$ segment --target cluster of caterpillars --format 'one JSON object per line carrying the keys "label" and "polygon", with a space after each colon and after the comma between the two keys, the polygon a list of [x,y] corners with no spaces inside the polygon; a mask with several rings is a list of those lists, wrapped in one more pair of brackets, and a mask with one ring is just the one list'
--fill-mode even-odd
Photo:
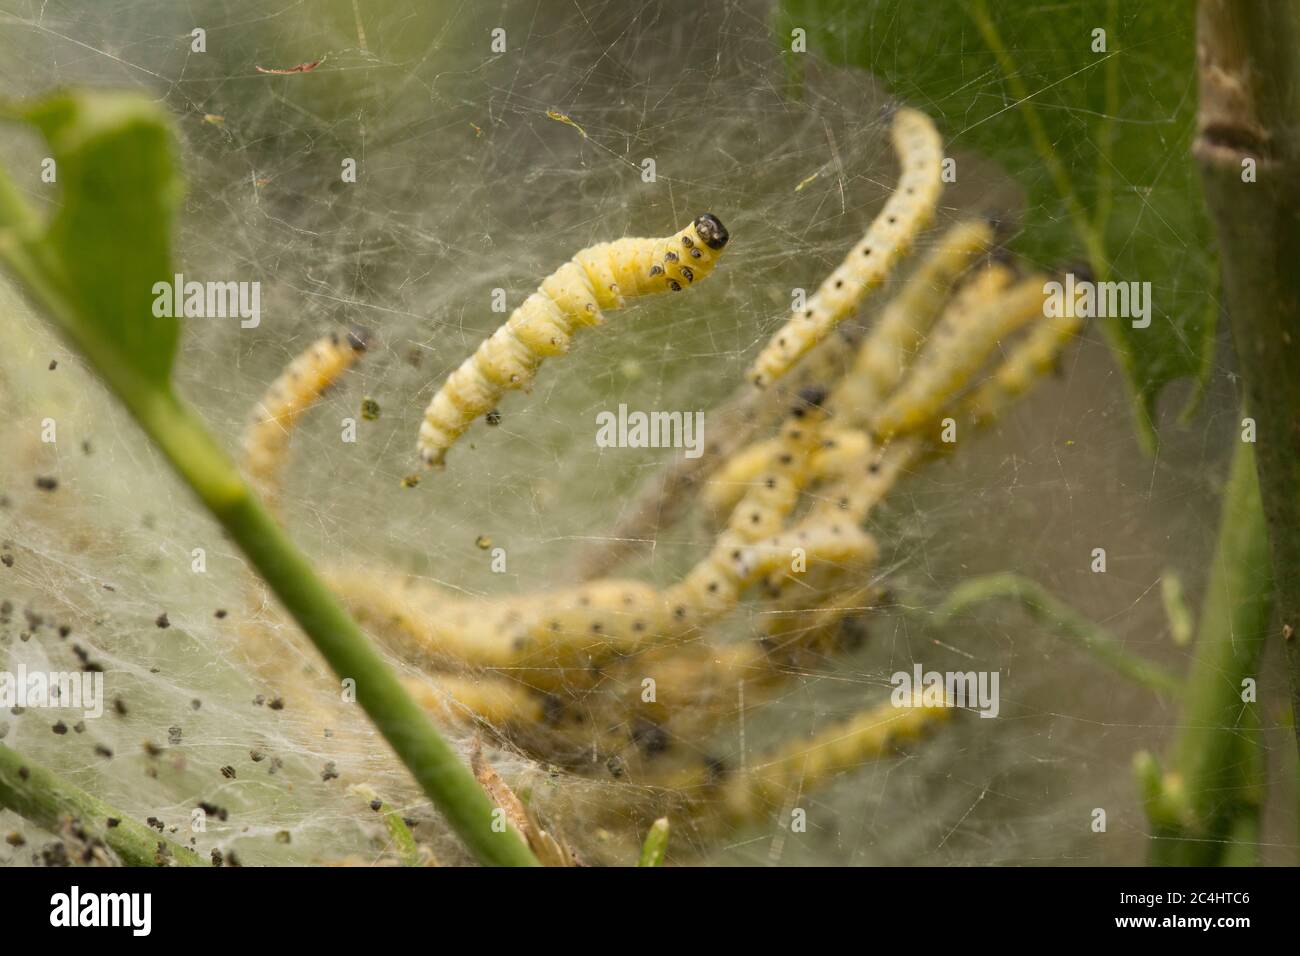
{"label": "cluster of caterpillars", "polygon": [[[1081,325],[1076,315],[1045,316],[1044,274],[1023,267],[998,248],[993,223],[960,220],[938,236],[859,341],[830,333],[888,273],[935,211],[942,146],[928,117],[909,109],[896,115],[894,136],[903,168],[898,190],[853,253],[814,297],[811,315],[796,316],[760,354],[750,381],[769,386],[786,376],[804,384],[786,396],[771,431],[717,461],[699,487],[698,506],[718,528],[713,546],[675,583],[661,588],[640,580],[605,577],[553,591],[479,600],[455,595],[392,571],[339,566],[328,572],[333,587],[372,635],[420,673],[407,681],[417,698],[443,721],[471,725],[549,765],[629,782],[629,803],[653,794],[702,826],[758,820],[783,804],[794,787],[806,792],[842,772],[891,753],[951,713],[946,707],[877,707],[739,766],[706,748],[738,714],[737,687],[750,708],[778,694],[792,675],[857,646],[865,613],[880,601],[884,585],[875,572],[877,546],[863,524],[895,483],[943,449],[941,421],[988,422],[1052,368]],[[474,418],[490,410],[505,390],[526,385],[543,357],[563,352],[573,331],[631,296],[678,288],[707,276],[729,238],[720,221],[707,214],[668,240],[623,240],[586,249],[556,272],[447,382],[430,407],[420,438],[425,462],[436,463]],[[307,406],[352,363],[364,342],[335,335],[311,347],[271,388],[245,441],[247,467],[265,488],[278,489],[288,430]],[[721,623],[743,607],[749,611],[749,639],[723,639]]]}

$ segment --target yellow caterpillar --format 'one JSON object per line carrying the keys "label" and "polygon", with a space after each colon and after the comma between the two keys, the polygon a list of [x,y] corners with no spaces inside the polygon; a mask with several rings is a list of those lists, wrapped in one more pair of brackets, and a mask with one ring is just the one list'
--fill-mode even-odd
{"label": "yellow caterpillar", "polygon": [[788,372],[801,357],[821,341],[856,308],[866,293],[882,283],[897,261],[906,254],[917,233],[931,221],[941,189],[942,141],[931,120],[922,112],[904,108],[897,113],[890,133],[902,170],[896,189],[864,236],[840,266],[828,276],[802,310],[789,319],[757,357],[749,373],[749,381],[764,388]]}
{"label": "yellow caterpillar", "polygon": [[435,676],[405,677],[401,680],[417,702],[445,723],[458,723],[481,721],[495,726],[524,727],[541,723],[545,717],[544,699],[518,684],[480,674],[469,677],[442,674]]}
{"label": "yellow caterpillar", "polygon": [[919,457],[923,447],[922,442],[913,434],[892,441],[880,448],[868,448],[857,462],[858,467],[844,467],[841,477],[823,490],[809,510],[805,523],[823,526],[834,519],[856,525],[861,524],[874,506],[884,498],[898,480]]}
{"label": "yellow caterpillar", "polygon": [[796,792],[809,792],[820,788],[836,775],[855,769],[864,763],[890,756],[900,744],[916,740],[952,715],[952,707],[922,704],[918,700],[915,706],[903,708],[887,703],[861,712],[844,722],[820,730],[809,740],[792,742],[779,749],[745,773],[733,775],[721,783],[723,803],[726,815],[735,823],[760,820],[773,810],[780,808]]}
{"label": "yellow caterpillar", "polygon": [[920,428],[935,419],[947,403],[985,362],[1001,340],[1013,334],[1036,317],[1042,317],[1044,308],[1043,276],[1035,275],[1019,282],[1002,294],[978,303],[965,299],[961,308],[948,311],[939,322],[909,376],[872,419],[871,430],[877,437],[884,438]]}
{"label": "yellow caterpillar", "polygon": [[809,568],[823,563],[860,565],[875,560],[875,541],[847,521],[836,520],[818,526],[795,529],[769,538],[718,549],[680,583],[661,592],[642,582],[611,579],[595,581],[554,594],[533,594],[500,600],[466,600],[421,585],[399,586],[387,575],[352,569],[328,574],[331,585],[356,617],[405,661],[443,671],[497,671],[526,686],[546,691],[589,687],[601,679],[597,668],[619,658],[676,642],[734,608],[745,587],[789,566],[796,547],[803,549]]}
{"label": "yellow caterpillar", "polygon": [[1063,314],[1047,318],[1036,325],[1023,340],[1016,344],[990,377],[972,392],[963,403],[965,412],[977,424],[985,424],[1002,411],[1004,407],[1029,390],[1037,380],[1052,370],[1065,346],[1078,334],[1083,322],[1072,305],[1068,304]]}
{"label": "yellow caterpillar", "polygon": [[832,393],[829,406],[839,419],[850,424],[865,421],[878,401],[898,384],[932,324],[941,311],[956,281],[976,256],[988,249],[994,241],[994,229],[987,221],[964,221],[947,230],[882,311],[859,348],[852,368]]}
{"label": "yellow caterpillar", "polygon": [[[863,451],[868,436],[852,427],[865,421],[879,399],[895,387],[930,326],[943,307],[956,280],[978,254],[989,248],[994,238],[994,227],[983,219],[961,222],[947,230],[885,307],[854,355],[851,367],[832,377],[838,381],[827,403],[838,424],[825,432],[825,450],[816,451],[811,471],[822,477],[828,476],[842,457]],[[762,469],[766,468],[777,442],[772,438],[750,444],[728,457],[706,485],[700,498],[714,514],[727,513]],[[802,369],[829,341],[798,364],[796,372]],[[986,284],[980,293],[991,290]]]}
{"label": "yellow caterpillar", "polygon": [[500,670],[527,686],[543,689],[588,683],[590,666],[606,658],[631,653],[658,636],[666,613],[663,596],[649,584],[631,580],[604,579],[550,594],[532,594],[496,600],[464,599],[416,581],[394,582],[389,576],[356,569],[327,573],[328,582],[361,623],[368,626],[403,659],[441,670]]}
{"label": "yellow caterpillar", "polygon": [[268,389],[257,406],[245,431],[242,442],[242,466],[247,477],[264,499],[273,506],[278,497],[291,432],[298,420],[345,371],[352,366],[366,347],[369,335],[362,330],[355,329],[344,334],[335,332],[316,341],[293,361]]}
{"label": "yellow caterpillar", "polygon": [[812,453],[821,442],[821,431],[826,415],[823,405],[826,395],[824,389],[806,389],[781,430],[771,457],[732,511],[727,526],[708,555],[693,568],[681,582],[667,591],[668,601],[688,614],[706,615],[713,610],[734,607],[742,590],[752,578],[745,565],[743,547],[777,534],[798,502],[799,495],[807,480]]}
{"label": "yellow caterpillar", "polygon": [[585,248],[547,278],[477,350],[451,374],[426,409],[417,444],[423,461],[428,468],[441,464],[448,449],[477,418],[493,410],[507,391],[528,387],[543,359],[566,352],[576,329],[601,323],[601,310],[622,307],[628,298],[666,291],[677,291],[709,275],[730,238],[726,229],[714,215],[704,214],[683,230],[668,238],[626,238]]}
{"label": "yellow caterpillar", "polygon": [[855,645],[855,638],[845,636],[860,632],[866,628],[846,626],[846,622],[864,615],[881,602],[882,590],[878,584],[864,578],[859,569],[835,567],[833,573],[819,575],[809,588],[782,588],[771,608],[764,608],[758,618],[758,629],[764,636],[763,645],[773,668],[797,668],[803,672],[819,665],[819,660],[838,650],[852,650]]}
{"label": "yellow caterpillar", "polygon": [[[715,515],[730,514],[746,491],[770,465],[780,445],[778,437],[756,442],[727,459],[704,487],[701,494],[702,503]],[[809,464],[810,473],[820,479],[835,475],[847,462],[854,461],[867,449],[870,439],[862,430],[829,426],[823,430],[819,446],[812,452]]]}

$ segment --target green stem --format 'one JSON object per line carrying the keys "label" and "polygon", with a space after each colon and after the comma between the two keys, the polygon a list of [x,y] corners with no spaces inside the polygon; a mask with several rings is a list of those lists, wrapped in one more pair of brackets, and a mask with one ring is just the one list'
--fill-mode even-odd
{"label": "green stem", "polygon": [[245,554],[339,677],[354,680],[358,702],[473,854],[482,862],[498,865],[538,865],[528,849],[513,831],[495,832],[491,828],[493,806],[451,746],[438,734],[429,717],[409,695],[368,640],[279,525],[258,502],[231,463],[215,445],[191,411],[165,392],[144,403],[127,402],[144,428]]}
{"label": "green stem", "polygon": [[178,472],[228,532],[339,677],[354,679],[359,704],[477,859],[495,865],[537,865],[537,861],[515,833],[492,831],[492,804],[461,760],[396,678],[373,646],[316,574],[312,566],[253,495],[232,461],[217,445],[198,417],[167,388],[149,385],[124,364],[92,324],[79,319],[39,258],[39,248],[23,239],[32,218],[6,178],[0,174],[0,226],[16,227],[0,232],[0,256],[36,303],[43,307],[93,365]]}
{"label": "green stem", "polygon": [[[1294,2],[1247,3],[1230,0],[1201,0],[1198,10],[1199,91],[1198,134],[1194,148],[1209,207],[1218,233],[1225,305],[1245,386],[1248,413],[1257,420],[1257,463],[1260,493],[1271,547],[1272,567],[1294,712],[1300,713],[1300,380],[1300,190],[1300,27]],[[1242,166],[1254,162],[1254,178]],[[1300,724],[1295,738],[1300,749]]]}
{"label": "green stem", "polygon": [[1222,863],[1234,832],[1247,825],[1242,819],[1258,818],[1262,795],[1258,785],[1256,719],[1249,711],[1259,705],[1242,701],[1243,681],[1255,674],[1271,612],[1271,583],[1267,542],[1251,444],[1238,443],[1223,497],[1218,540],[1201,613],[1179,733],[1173,747],[1169,773],[1162,779],[1162,789],[1178,794],[1178,803],[1185,808],[1179,821],[1153,819],[1152,863],[1167,865],[1213,865]]}
{"label": "green stem", "polygon": [[72,820],[88,833],[102,840],[128,866],[175,865],[202,866],[201,858],[191,850],[164,838],[150,828],[132,819],[96,797],[68,783],[49,770],[37,764],[4,745],[0,745],[0,806],[8,807],[39,826],[57,834],[65,820]]}
{"label": "green stem", "polygon": [[1180,694],[1184,688],[1181,679],[1158,665],[1129,653],[1114,635],[1055,597],[1035,582],[1012,573],[1000,573],[969,579],[953,590],[936,612],[938,622],[945,622],[973,605],[996,599],[1016,600],[1030,616],[1057,634],[1070,640],[1122,675],[1149,689],[1172,697]]}

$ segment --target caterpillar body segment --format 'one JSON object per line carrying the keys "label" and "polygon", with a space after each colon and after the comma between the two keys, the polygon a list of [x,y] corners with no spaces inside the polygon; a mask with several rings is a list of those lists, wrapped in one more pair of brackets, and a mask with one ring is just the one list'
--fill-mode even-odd
{"label": "caterpillar body segment", "polygon": [[826,391],[817,388],[804,391],[776,439],[776,446],[768,467],[749,488],[728,520],[728,529],[735,540],[753,541],[778,533],[797,503],[799,494],[807,480],[811,458],[821,443],[826,414],[823,404]]}
{"label": "caterpillar body segment", "polygon": [[[753,443],[728,459],[703,488],[700,498],[713,515],[730,514],[749,487],[759,480],[761,473],[770,466],[780,444],[779,439],[773,438]],[[828,427],[823,430],[819,447],[810,454],[809,471],[812,478],[823,480],[834,476],[847,464],[856,461],[870,446],[870,437],[859,429],[836,427]]]}
{"label": "caterpillar body segment", "polygon": [[868,450],[859,460],[856,468],[847,468],[842,478],[823,489],[804,520],[809,525],[824,526],[832,521],[848,522],[856,526],[865,521],[869,513],[892,489],[902,475],[920,458],[924,445],[917,435],[909,435],[895,440],[880,448]]}
{"label": "caterpillar body segment", "polygon": [[914,707],[897,707],[889,702],[861,712],[843,723],[821,730],[809,741],[795,741],[775,751],[765,760],[745,772],[732,775],[721,783],[722,806],[731,823],[756,822],[784,806],[795,792],[806,793],[824,786],[838,775],[855,769],[868,762],[885,758],[896,753],[899,746],[919,739],[952,716],[952,708],[941,705],[923,705],[918,701]]}
{"label": "caterpillar body segment", "polygon": [[585,248],[549,276],[481,346],[452,373],[429,404],[419,431],[418,447],[425,466],[432,467],[441,464],[449,447],[480,417],[494,409],[507,391],[528,387],[543,359],[565,353],[577,329],[602,323],[602,310],[619,308],[631,297],[682,289],[705,278],[712,270],[730,238],[719,219],[706,213],[678,233],[662,239],[626,238]]}
{"label": "caterpillar body segment", "polygon": [[945,314],[907,377],[871,420],[871,430],[878,438],[887,439],[891,436],[916,430],[932,422],[1004,340],[1044,313],[1043,276],[1032,276],[1020,281],[1000,295],[976,304],[965,298],[961,307]]}
{"label": "caterpillar body segment", "polygon": [[1084,323],[1070,304],[1062,315],[1049,317],[1036,324],[1022,340],[1014,345],[1007,356],[997,367],[990,378],[981,383],[963,402],[964,411],[975,424],[986,424],[1055,368],[1063,351],[1078,334]]}
{"label": "caterpillar body segment", "polygon": [[506,635],[526,606],[526,601],[482,602],[455,596],[412,579],[363,570],[326,571],[325,579],[352,615],[378,639],[405,660],[441,671],[510,667],[514,660]]}
{"label": "caterpillar body segment", "polygon": [[434,676],[403,679],[403,683],[418,703],[442,722],[448,724],[484,721],[495,727],[518,728],[541,724],[546,718],[545,699],[519,684],[479,674],[472,677],[441,674]]}
{"label": "caterpillar body segment", "polygon": [[883,283],[897,261],[907,253],[916,235],[932,221],[941,189],[942,141],[931,119],[917,110],[904,108],[896,113],[890,135],[902,170],[896,189],[860,241],[807,302],[805,308],[792,316],[758,355],[747,378],[758,387],[766,387],[786,374],[798,361],[855,310],[867,292]]}
{"label": "caterpillar body segment", "polygon": [[775,608],[762,612],[758,621],[769,666],[783,670],[814,667],[830,653],[855,650],[866,634],[860,618],[879,603],[882,593],[879,586],[870,582],[861,582],[861,574],[843,574],[837,568],[833,578],[838,580],[838,586],[830,587],[831,576],[827,576],[817,585],[808,589],[785,588],[778,597]]}
{"label": "caterpillar body segment", "polygon": [[820,443],[826,415],[823,405],[826,396],[825,389],[814,388],[803,391],[775,441],[772,454],[732,511],[725,529],[708,555],[691,569],[682,581],[664,592],[677,619],[706,619],[735,607],[742,591],[753,579],[746,571],[742,556],[744,546],[777,534],[798,503],[800,493],[808,480],[811,455]]}
{"label": "caterpillar body segment", "polygon": [[242,469],[259,494],[274,506],[280,492],[292,430],[301,417],[357,360],[367,347],[368,333],[358,328],[346,333],[334,332],[317,340],[291,362],[266,391],[256,407],[242,437]]}
{"label": "caterpillar body segment", "polygon": [[354,572],[329,575],[331,586],[358,620],[403,658],[437,670],[455,672],[498,671],[527,686],[543,690],[588,685],[599,677],[589,669],[603,660],[631,653],[662,638],[662,625],[666,617],[664,598],[655,588],[639,581],[604,579],[551,594],[533,594],[494,600],[456,598],[419,584],[402,586],[381,575]]}
{"label": "caterpillar body segment", "polygon": [[845,375],[832,393],[830,407],[839,420],[849,425],[864,422],[879,401],[897,385],[951,293],[954,284],[976,257],[990,248],[996,238],[993,226],[987,221],[971,220],[958,223],[946,231],[881,312],[858,349],[852,369]]}
{"label": "caterpillar body segment", "polygon": [[779,443],[775,437],[750,444],[728,458],[714,472],[701,491],[701,501],[716,519],[721,516],[729,517],[740,500],[766,469],[770,467]]}
{"label": "caterpillar body segment", "polygon": [[[578,580],[590,580],[604,576],[641,542],[675,523],[688,507],[694,495],[719,466],[749,444],[754,435],[782,421],[792,397],[816,383],[838,381],[850,365],[860,339],[859,329],[843,325],[801,360],[776,388],[763,391],[745,388],[710,415],[710,434],[700,458],[678,458],[643,486],[625,515],[607,536],[589,542],[576,560]],[[715,523],[721,524],[745,489],[741,486],[713,511]]]}
{"label": "caterpillar body segment", "polygon": [[878,548],[872,536],[851,522],[836,520],[826,523],[806,521],[794,528],[774,537],[744,547],[734,560],[743,581],[752,582],[790,573],[797,556],[796,548],[802,554],[802,561],[810,570],[823,563],[837,567],[869,568],[878,558]]}

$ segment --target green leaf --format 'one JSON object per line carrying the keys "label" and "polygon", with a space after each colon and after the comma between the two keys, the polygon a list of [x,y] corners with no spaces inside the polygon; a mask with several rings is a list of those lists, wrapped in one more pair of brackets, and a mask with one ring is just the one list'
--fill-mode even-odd
{"label": "green leaf", "polygon": [[46,137],[56,165],[62,203],[43,230],[23,236],[24,245],[73,308],[57,317],[67,334],[82,344],[93,341],[93,352],[135,374],[143,384],[166,389],[180,329],[176,318],[153,315],[154,283],[172,281],[170,233],[182,190],[168,117],[163,108],[140,95],[118,92],[82,91],[56,94],[40,101],[6,108],[4,115],[32,122]]}
{"label": "green leaf", "polygon": [[[1153,301],[1150,327],[1136,330],[1127,319],[1104,320],[1104,330],[1138,397],[1139,427],[1147,440],[1155,402],[1163,385],[1182,377],[1202,379],[1210,364],[1216,314],[1208,293],[1214,273],[1207,220],[1190,154],[1195,108],[1195,4],[1100,0],[1038,4],[986,3],[982,0],[931,0],[923,4],[896,0],[782,0],[775,24],[778,41],[788,48],[793,27],[806,29],[809,52],[836,64],[856,66],[880,75],[897,97],[933,114],[947,137],[949,155],[977,151],[999,162],[1025,189],[1028,203],[1013,249],[1046,268],[1085,259],[1098,280],[1150,281]],[[1105,52],[1092,51],[1096,29],[1105,30]]]}

